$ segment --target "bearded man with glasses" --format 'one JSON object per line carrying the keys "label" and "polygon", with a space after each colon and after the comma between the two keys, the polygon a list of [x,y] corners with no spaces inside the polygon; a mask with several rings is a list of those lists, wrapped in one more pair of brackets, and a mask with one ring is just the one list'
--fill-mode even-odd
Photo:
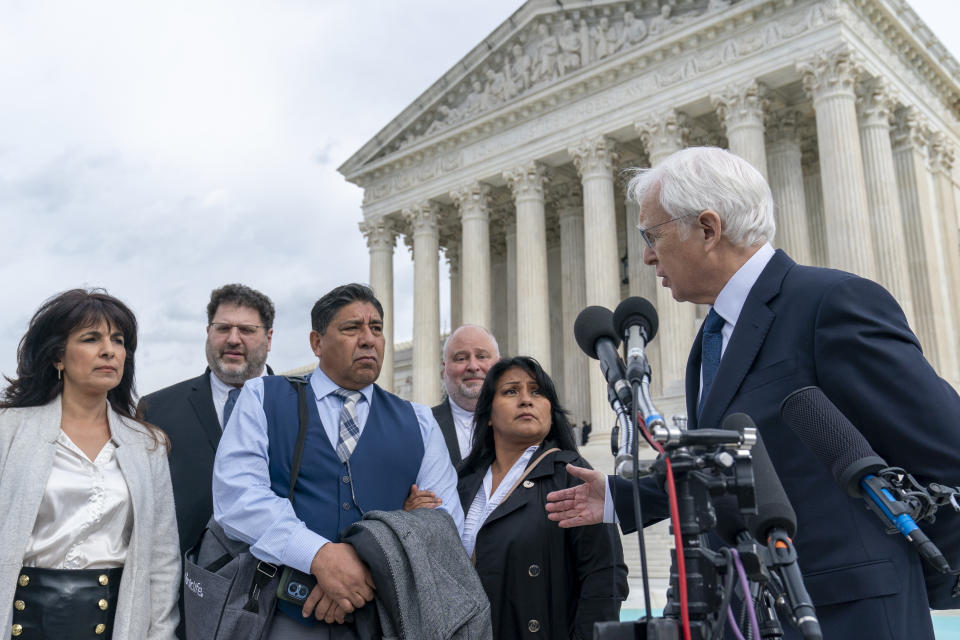
{"label": "bearded man with glasses", "polygon": [[[275,309],[270,299],[260,292],[240,284],[228,284],[212,291],[207,308],[208,325],[205,349],[208,367],[201,376],[183,381],[145,396],[139,402],[137,412],[140,418],[163,429],[172,441],[169,462],[176,509],[181,555],[197,542],[213,513],[211,482],[215,455],[221,436],[243,384],[250,379],[273,373],[266,361],[271,344]],[[181,587],[181,624],[177,637],[183,638],[183,600]]]}

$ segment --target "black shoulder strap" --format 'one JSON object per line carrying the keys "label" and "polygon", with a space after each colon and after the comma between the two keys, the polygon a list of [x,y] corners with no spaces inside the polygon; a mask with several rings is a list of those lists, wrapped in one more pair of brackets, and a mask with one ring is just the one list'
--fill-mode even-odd
{"label": "black shoulder strap", "polygon": [[297,389],[298,401],[298,409],[299,427],[297,440],[292,460],[288,498],[292,503],[294,500],[294,490],[301,465],[308,423],[308,411],[306,401],[306,395],[305,390],[308,382],[303,376],[285,376],[288,381]]}

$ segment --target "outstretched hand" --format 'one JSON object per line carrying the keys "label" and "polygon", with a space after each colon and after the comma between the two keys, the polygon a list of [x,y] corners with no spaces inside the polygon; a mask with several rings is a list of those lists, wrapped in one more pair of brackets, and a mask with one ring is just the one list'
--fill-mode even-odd
{"label": "outstretched hand", "polygon": [[600,523],[603,519],[606,484],[606,478],[601,472],[568,464],[565,468],[569,474],[584,481],[583,484],[549,493],[546,497],[546,509],[549,519],[557,522],[561,528],[567,528]]}

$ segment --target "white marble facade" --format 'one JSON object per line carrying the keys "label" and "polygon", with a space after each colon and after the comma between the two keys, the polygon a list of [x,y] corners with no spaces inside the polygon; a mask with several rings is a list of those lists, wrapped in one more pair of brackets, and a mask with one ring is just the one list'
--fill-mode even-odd
{"label": "white marble facade", "polygon": [[[660,332],[650,349],[658,406],[667,413],[683,410],[682,379],[687,353],[704,310],[674,302],[640,259],[635,204],[623,201],[623,168],[652,165],[673,151],[694,144],[722,145],[750,160],[768,177],[776,199],[777,244],[800,261],[849,270],[883,283],[901,302],[935,368],[954,385],[960,384],[957,336],[960,317],[960,251],[958,247],[958,170],[953,160],[960,141],[960,67],[903,0],[656,0],[610,1],[530,0],[340,167],[341,174],[364,189],[362,230],[370,248],[370,282],[385,306],[388,350],[382,382],[401,379],[410,398],[431,406],[439,400],[439,287],[451,286],[451,327],[467,321],[491,327],[505,353],[535,355],[550,371],[576,419],[590,419],[598,438],[613,424],[599,370],[578,349],[572,337],[572,321],[586,304],[614,307],[625,295],[641,295],[653,301],[660,315]],[[409,370],[395,371],[392,320],[394,295],[414,296],[414,332]],[[415,290],[394,292],[392,257],[398,237],[414,252]],[[450,282],[438,281],[440,257],[450,262]]]}

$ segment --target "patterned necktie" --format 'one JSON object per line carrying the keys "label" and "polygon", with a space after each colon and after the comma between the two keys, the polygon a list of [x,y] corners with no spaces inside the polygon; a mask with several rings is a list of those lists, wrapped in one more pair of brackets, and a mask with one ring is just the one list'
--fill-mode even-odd
{"label": "patterned necktie", "polygon": [[720,363],[722,348],[722,329],[726,322],[712,307],[704,322],[704,328],[702,338],[701,362],[702,366],[702,390],[698,407],[698,416],[702,413],[703,407],[710,390]]}
{"label": "patterned necktie", "polygon": [[332,392],[344,400],[340,415],[339,434],[336,450],[341,462],[346,462],[350,457],[357,443],[360,433],[358,418],[356,408],[362,394],[358,391],[339,388]]}
{"label": "patterned necktie", "polygon": [[228,393],[227,399],[223,411],[223,429],[227,425],[229,418],[232,413],[241,389],[237,388],[232,388]]}

